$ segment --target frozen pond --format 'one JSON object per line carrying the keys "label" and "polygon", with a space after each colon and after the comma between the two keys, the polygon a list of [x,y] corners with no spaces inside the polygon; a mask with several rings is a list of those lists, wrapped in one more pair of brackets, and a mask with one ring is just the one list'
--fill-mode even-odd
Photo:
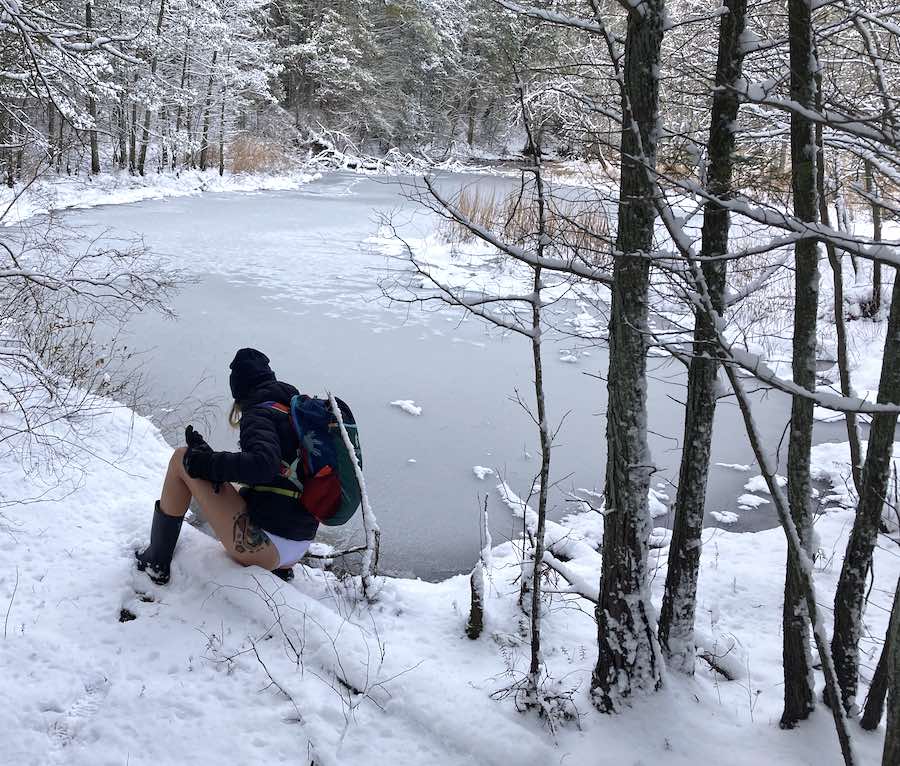
{"label": "frozen pond", "polygon": [[[538,465],[535,428],[514,399],[518,390],[527,401],[531,391],[530,349],[524,339],[501,335],[459,312],[386,304],[377,283],[387,270],[399,268],[367,241],[379,230],[379,216],[394,212],[404,231],[420,235],[434,228],[433,219],[404,197],[398,180],[333,173],[298,191],[251,194],[212,194],[69,212],[70,223],[104,229],[119,237],[138,232],[150,248],[196,279],[173,296],[176,321],[149,314],[136,317],[129,326],[129,346],[139,350],[151,397],[176,408],[167,437],[180,444],[182,426],[196,417],[199,402],[215,407],[209,440],[217,448],[234,448],[235,434],[227,425],[229,362],[236,348],[252,345],[267,352],[279,377],[310,393],[335,392],[350,403],[359,422],[371,498],[383,531],[383,563],[388,570],[432,578],[469,569],[478,555],[480,509],[487,495],[495,543],[519,533],[521,524],[501,502],[495,487],[500,474],[519,495],[526,495]],[[574,363],[562,361],[561,349],[570,349],[572,341],[556,337],[547,346],[545,368],[552,421],[565,417],[554,454],[554,516],[575,510],[566,497],[574,488],[602,489],[605,450],[606,350],[595,346]],[[677,363],[650,357],[651,450],[659,469],[653,483],[673,499],[683,418],[684,371]],[[718,407],[713,462],[729,464],[753,464],[736,405],[727,401]],[[712,467],[708,511],[738,510],[736,500],[752,473]],[[790,411],[787,397],[772,393],[760,398],[759,423],[774,452],[781,440]],[[741,513],[735,529],[751,530],[775,525],[769,503]],[[424,411],[417,418],[389,404],[400,399],[414,400]],[[500,183],[495,179],[458,176],[444,183]],[[840,437],[839,427],[819,425],[818,440]],[[491,467],[496,475],[477,479],[473,466]],[[555,311],[572,312],[575,307],[559,304]]]}

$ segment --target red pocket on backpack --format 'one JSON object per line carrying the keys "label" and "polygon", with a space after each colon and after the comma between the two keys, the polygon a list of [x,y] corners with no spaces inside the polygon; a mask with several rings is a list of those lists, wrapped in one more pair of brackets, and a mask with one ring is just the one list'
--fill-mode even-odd
{"label": "red pocket on backpack", "polygon": [[326,467],[315,476],[305,480],[300,501],[304,508],[320,522],[325,522],[333,516],[340,506],[342,489],[339,477],[330,467]]}

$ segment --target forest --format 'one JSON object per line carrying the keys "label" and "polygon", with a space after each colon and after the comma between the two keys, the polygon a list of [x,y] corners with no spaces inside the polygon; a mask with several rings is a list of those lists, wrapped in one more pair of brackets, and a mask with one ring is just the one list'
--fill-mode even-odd
{"label": "forest", "polygon": [[[51,520],[62,512],[33,481],[82,492],[131,459],[99,448],[123,438],[114,400],[145,415],[128,369],[136,349],[100,341],[101,325],[122,328],[142,311],[178,315],[170,304],[208,272],[231,278],[277,262],[279,283],[305,280],[312,261],[287,239],[265,257],[266,231],[249,230],[244,255],[155,254],[151,243],[77,234],[39,195],[57,189],[173,189],[182,183],[227,193],[211,179],[292,177],[301,186],[346,177],[400,179],[397,200],[429,216],[433,232],[412,232],[395,212],[379,210],[377,233],[351,243],[386,260],[366,288],[399,314],[436,308],[463,322],[516,341],[527,368],[510,397],[529,428],[530,482],[514,492],[499,463],[474,468],[478,482],[496,473],[502,510],[515,533],[495,548],[486,496],[469,516],[481,542],[475,566],[433,586],[378,570],[392,543],[379,510],[398,504],[367,462],[357,539],[330,543],[298,565],[296,604],[221,557],[215,577],[231,578],[235,613],[253,614],[253,629],[202,623],[209,673],[262,673],[266,692],[289,701],[298,727],[296,763],[365,762],[366,728],[398,724],[408,763],[500,763],[514,739],[507,716],[543,739],[528,764],[589,757],[617,734],[616,721],[665,721],[689,700],[753,699],[746,621],[718,631],[708,592],[727,603],[743,588],[775,589],[777,602],[759,596],[770,684],[760,721],[748,710],[758,744],[734,761],[900,765],[900,517],[896,433],[900,402],[900,50],[900,7],[889,0],[559,0],[337,0],[0,1],[0,429],[0,542],[0,612],[7,603],[4,643],[26,658],[31,628],[15,632],[17,610],[38,616],[43,603],[22,559],[35,507]],[[638,743],[632,728],[604,762],[692,763],[723,755],[711,741],[671,746],[676,724],[663,743]],[[717,457],[723,417],[754,468],[744,494],[729,506],[709,502],[717,470],[751,471]],[[601,410],[588,438],[603,450],[591,477],[567,491],[565,411],[582,423]],[[453,618],[431,615],[416,630],[448,649],[447,665],[413,686],[420,657],[403,624],[442,599],[452,602]],[[655,384],[661,358],[676,371],[678,428],[659,422]],[[554,381],[559,360],[587,364],[600,394],[586,402]],[[331,719],[301,701],[303,666],[341,703]],[[121,613],[144,624],[143,609],[195,593],[129,592]],[[474,739],[465,753],[435,743],[463,741],[479,715],[497,716],[498,741]],[[473,708],[438,700],[441,678],[459,665]],[[407,707],[419,705],[452,727],[418,743]],[[759,503],[772,509],[771,534],[726,529]],[[169,445],[147,424],[147,463],[163,475]],[[664,430],[675,469],[663,495],[656,437]],[[414,401],[397,399],[390,413],[426,422]],[[26,680],[18,671],[0,686],[7,707]],[[335,261],[334,283],[355,274],[350,254]],[[24,746],[19,763],[44,763],[37,744]],[[85,761],[92,755],[73,730],[65,735]],[[388,359],[371,372],[374,380],[402,367]],[[444,450],[437,427],[420,453]],[[784,401],[786,417],[775,425],[771,400]],[[397,666],[383,664],[391,645],[401,647]],[[465,376],[479,380],[479,363],[464,360]],[[718,533],[737,553],[719,558]],[[63,625],[40,640],[65,642]],[[759,567],[742,558],[758,544]],[[205,539],[189,549],[209,559]],[[109,693],[107,677],[87,697]],[[601,348],[604,365],[582,359]],[[143,516],[120,537],[130,542]]]}

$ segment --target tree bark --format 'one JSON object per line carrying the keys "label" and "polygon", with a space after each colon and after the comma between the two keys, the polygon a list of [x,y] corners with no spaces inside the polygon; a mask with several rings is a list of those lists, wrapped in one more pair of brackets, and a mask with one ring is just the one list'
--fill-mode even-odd
{"label": "tree bark", "polygon": [[[844,303],[842,261],[832,241],[828,240],[824,243],[832,275],[834,314],[839,375],[842,395],[848,397],[852,395]],[[823,128],[821,124],[817,124],[815,130],[817,153],[816,177],[820,219],[824,226],[830,226],[830,216],[826,188],[826,170]],[[861,485],[862,454],[856,413],[846,412],[844,416],[851,458],[851,472],[855,490],[859,493]],[[821,72],[817,72],[816,78],[817,109],[822,110],[822,85]],[[837,207],[839,196],[835,180],[835,196]]]}
{"label": "tree bark", "polygon": [[[717,369],[717,333],[714,321],[705,310],[696,310],[693,355],[690,363],[682,453],[667,574],[659,624],[659,638],[669,668],[690,674],[694,672],[695,654],[694,626],[701,543],[716,397]],[[741,77],[743,57],[740,41],[746,18],[746,0],[725,0],[729,13],[720,16],[718,58],[709,139],[709,166],[708,191],[717,198],[724,199],[731,195],[733,160],[739,102],[736,89],[731,86]],[[702,233],[701,263],[711,304],[719,315],[724,312],[727,260],[708,260],[728,253],[729,212],[713,200],[705,203]]]}
{"label": "tree bark", "polygon": [[877,728],[883,715],[885,698],[887,694],[890,680],[892,648],[897,639],[897,623],[900,618],[900,578],[898,581],[895,596],[884,643],[869,690],[860,724],[864,730],[873,730]]}
{"label": "tree bark", "polygon": [[[783,610],[784,710],[780,721],[782,728],[791,728],[808,716],[815,706],[809,616],[796,552],[788,548]],[[810,391],[816,388],[816,332],[819,278],[817,241],[808,238],[797,243],[794,250],[795,272],[794,331],[792,369],[794,382]],[[814,404],[809,397],[795,396],[792,402],[787,466],[789,507],[800,541],[808,556],[812,560],[812,485],[810,469]],[[816,64],[810,3],[806,0],[788,0],[791,83],[791,99],[812,110],[816,105],[815,83]],[[795,109],[791,114],[791,168],[794,214],[801,222],[817,221],[815,126]]]}
{"label": "tree bark", "polygon": [[[872,266],[872,276],[873,286],[872,297],[866,313],[870,316],[875,316],[881,309],[882,277],[881,261],[874,260]],[[873,226],[873,240],[880,241],[882,237],[882,215],[881,208],[876,202],[870,201]],[[865,183],[866,191],[873,197],[877,197],[878,192],[871,161],[865,161]]]}
{"label": "tree bark", "polygon": [[127,111],[124,98],[124,94],[120,97],[117,109],[119,123],[118,130],[118,162],[120,170],[124,170],[127,165]]}
{"label": "tree bark", "polygon": [[484,627],[484,581],[483,562],[479,560],[470,575],[470,610],[465,632],[469,639],[474,640],[479,639]]}
{"label": "tree bark", "polygon": [[[221,97],[218,155],[218,171],[220,176],[224,176],[225,162],[224,146],[225,144],[225,120],[227,92],[227,84],[225,78],[223,78]],[[226,71],[230,61],[230,51],[226,59]]]}
{"label": "tree bark", "polygon": [[200,170],[205,171],[207,167],[209,148],[209,134],[211,103],[214,78],[213,74],[218,56],[218,50],[213,52],[211,63],[211,67],[204,106],[203,117],[201,141],[200,162]]}
{"label": "tree bark", "polygon": [[900,761],[900,581],[898,581],[892,612],[894,616],[886,648],[888,652],[889,679],[887,721],[882,766],[896,766]]}
{"label": "tree bark", "polygon": [[[152,112],[149,102],[145,110],[142,131],[142,138],[138,161],[138,172],[142,177],[145,172],[145,163],[149,145],[151,116]],[[160,6],[157,20],[156,31],[156,45],[151,60],[150,75],[151,87],[153,87],[156,75],[158,64],[158,47],[165,18],[166,0],[160,0]]]}
{"label": "tree bark", "polygon": [[[129,172],[133,175],[136,171],[136,164],[137,160],[136,153],[137,110],[137,103],[133,99],[131,109],[131,116],[129,128],[128,158]],[[135,92],[137,88],[138,78],[138,74],[135,72],[133,81]]]}
{"label": "tree bark", "polygon": [[[797,569],[797,575],[806,600],[807,609],[813,622],[813,633],[825,680],[826,694],[837,695],[837,678],[832,657],[827,643],[822,610],[818,604],[813,573],[813,560],[807,555],[792,517],[788,502],[776,479],[774,466],[764,451],[746,392],[734,367],[726,363],[725,371],[737,399],[750,443],[772,499],[781,525],[785,533],[788,550],[792,551],[800,564]],[[846,715],[840,705],[834,705],[831,711],[845,766],[855,766],[854,754]]]}
{"label": "tree bark", "polygon": [[[862,483],[856,515],[847,548],[835,596],[835,620],[832,647],[843,702],[846,710],[855,704],[858,681],[858,645],[861,636],[866,584],[876,543],[890,476],[894,437],[898,413],[878,412],[872,418],[862,476]],[[895,273],[877,402],[900,404],[900,278]]]}
{"label": "tree bark", "polygon": [[[88,113],[92,120],[93,127],[89,132],[89,138],[91,158],[91,174],[96,175],[100,173],[100,167],[99,150],[97,126],[97,108],[96,101],[92,96],[88,98]],[[92,27],[92,0],[88,0],[85,5],[85,26],[89,31]]]}
{"label": "tree bark", "polygon": [[57,111],[54,103],[51,100],[48,106],[48,153],[51,167],[55,166],[58,151],[56,129],[56,119]]}
{"label": "tree bark", "polygon": [[647,543],[651,526],[647,502],[652,467],[646,440],[646,330],[648,311],[649,257],[653,247],[655,210],[651,180],[644,163],[655,169],[658,116],[660,50],[663,36],[664,0],[646,0],[628,15],[623,74],[620,195],[610,318],[607,429],[606,507],[599,601],[596,610],[599,656],[591,679],[595,705],[603,712],[614,712],[625,699],[637,692],[657,690],[661,684],[661,662],[650,602],[647,565]]}

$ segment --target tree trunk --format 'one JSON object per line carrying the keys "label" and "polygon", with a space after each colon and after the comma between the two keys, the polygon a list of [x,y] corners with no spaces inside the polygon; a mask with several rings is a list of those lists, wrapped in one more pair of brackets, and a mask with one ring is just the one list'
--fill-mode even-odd
{"label": "tree trunk", "polygon": [[[97,108],[95,99],[92,97],[88,97],[88,113],[92,120],[92,128],[89,132],[89,136],[91,159],[91,174],[96,175],[100,173],[100,166],[97,123]],[[89,31],[92,27],[92,0],[87,0],[85,7],[85,26]]]}
{"label": "tree trunk", "polygon": [[[858,680],[858,644],[861,635],[866,586],[878,533],[890,475],[894,435],[898,417],[896,412],[876,412],[872,418],[862,476],[862,484],[857,511],[846,552],[835,597],[835,620],[832,647],[844,707],[848,709],[855,703]],[[877,399],[879,403],[900,403],[900,278],[895,274]]]}
{"label": "tree trunk", "polygon": [[620,196],[610,318],[607,429],[606,507],[599,601],[596,610],[599,656],[591,681],[595,704],[602,712],[613,712],[633,693],[658,689],[661,683],[661,661],[653,622],[647,568],[647,543],[651,525],[647,502],[652,469],[646,438],[646,329],[648,310],[649,254],[653,248],[655,210],[652,185],[645,164],[655,168],[658,115],[660,49],[663,35],[664,0],[646,0],[628,15],[623,74]]}
{"label": "tree trunk", "polygon": [[167,107],[163,107],[161,114],[159,135],[160,153],[160,160],[158,164],[158,172],[163,170],[169,165],[169,156],[171,132],[171,125],[169,117],[169,111]]}
{"label": "tree trunk", "polygon": [[204,172],[207,168],[209,146],[209,134],[210,116],[214,75],[214,71],[217,59],[218,51],[216,50],[212,55],[210,72],[204,106],[202,127],[200,161],[200,170]]}
{"label": "tree trunk", "polygon": [[474,640],[479,639],[484,627],[484,581],[483,562],[479,560],[470,575],[470,610],[465,632],[469,639]]}
{"label": "tree trunk", "polygon": [[[151,110],[148,102],[143,121],[141,146],[138,161],[138,172],[143,177],[145,170],[145,165],[149,142],[150,134]],[[160,6],[157,20],[156,31],[156,43],[151,60],[150,74],[151,88],[154,84],[158,63],[158,47],[165,18],[166,0],[160,0]]]}
{"label": "tree trunk", "polygon": [[[725,364],[725,371],[737,399],[750,443],[775,507],[779,521],[785,533],[788,548],[801,564],[797,569],[797,575],[806,600],[807,609],[813,622],[813,633],[825,680],[826,694],[837,695],[837,680],[833,660],[827,644],[822,610],[817,599],[813,570],[813,560],[808,557],[791,514],[788,502],[776,478],[774,465],[764,451],[745,389],[733,365]],[[855,766],[854,753],[846,716],[841,706],[835,704],[831,711],[845,766]]]}
{"label": "tree trunk", "polygon": [[58,173],[61,170],[62,162],[62,149],[64,145],[64,135],[65,121],[61,112],[57,121],[58,127],[57,156],[57,160],[56,164]]}
{"label": "tree trunk", "polygon": [[894,616],[886,647],[891,646],[888,655],[889,678],[887,722],[882,766],[896,766],[900,761],[900,581],[898,581],[892,612]]}
{"label": "tree trunk", "polygon": [[127,165],[127,111],[124,98],[124,94],[120,97],[117,109],[119,122],[118,131],[118,161],[120,170],[124,170]]}
{"label": "tree trunk", "polygon": [[877,728],[883,715],[885,698],[887,694],[890,680],[892,649],[897,639],[897,624],[900,619],[900,578],[898,581],[895,596],[884,643],[869,690],[863,715],[860,722],[861,727],[866,730],[873,730]]}
{"label": "tree trunk", "polygon": [[[791,728],[809,715],[815,705],[809,617],[797,556],[793,550],[788,548],[783,610],[784,710],[780,721],[782,728]],[[794,382],[812,392],[816,387],[816,328],[819,278],[817,241],[809,239],[798,242],[794,249],[795,272],[794,331],[792,368]],[[807,397],[793,396],[787,466],[789,508],[801,542],[808,556],[812,559],[812,523],[810,459],[812,440],[814,402]],[[811,13],[808,0],[788,0],[791,83],[791,99],[810,110],[816,105],[815,84],[816,64]],[[801,221],[814,223],[817,219],[816,168],[814,124],[794,110],[791,115],[791,168],[794,215]]]}
{"label": "tree trunk", "polygon": [[[669,668],[692,675],[695,661],[694,625],[698,576],[711,443],[716,399],[717,359],[717,330],[708,312],[696,310],[693,352],[689,370],[683,444],[665,589],[659,623],[659,638]],[[745,27],[746,0],[725,0],[729,13],[720,17],[718,59],[709,138],[709,193],[720,199],[730,197],[739,99],[732,85],[741,77],[743,58],[740,40]],[[727,260],[709,260],[728,253],[729,213],[720,204],[710,201],[705,204],[702,234],[701,263],[711,304],[719,316],[724,313]]]}
{"label": "tree trunk", "polygon": [[[881,262],[876,260],[872,265],[872,276],[873,286],[872,297],[866,313],[870,316],[877,315],[881,307],[882,278],[881,267]],[[875,201],[870,202],[873,225],[873,240],[880,241],[882,237],[882,215],[881,208]],[[878,191],[871,162],[865,161],[865,181],[866,191],[873,197],[877,197]]]}
{"label": "tree trunk", "polygon": [[[136,141],[137,119],[137,105],[136,101],[132,101],[129,131],[128,157],[129,171],[133,175],[136,171]],[[135,91],[137,90],[138,74],[135,72],[133,82]]]}
{"label": "tree trunk", "polygon": [[[183,96],[188,80],[187,66],[190,40],[190,34],[188,34],[183,55],[182,68],[180,80],[180,95],[176,112],[176,117],[171,157],[172,169],[175,170],[178,160],[178,142],[181,129],[183,108],[182,101]],[[188,123],[190,119],[190,115],[188,115]]]}
{"label": "tree trunk", "polygon": [[[219,137],[218,154],[218,171],[220,176],[224,176],[225,162],[224,156],[225,134],[225,120],[227,92],[227,83],[224,77],[223,78],[221,97]],[[230,61],[230,51],[226,59],[226,71]]]}
{"label": "tree trunk", "polygon": [[57,143],[56,126],[56,121],[57,111],[54,103],[51,101],[48,106],[48,154],[51,167],[55,166],[58,149]]}
{"label": "tree trunk", "polygon": [[[842,395],[848,397],[853,395],[850,372],[844,303],[842,261],[830,239],[824,243],[832,274],[834,314],[839,375]],[[816,173],[820,220],[826,226],[830,226],[830,216],[826,188],[826,179],[823,129],[821,124],[817,124],[815,130],[817,153]],[[844,418],[846,427],[851,458],[851,472],[855,490],[859,493],[861,485],[862,454],[856,413],[846,412]],[[822,87],[821,72],[817,72],[816,79],[817,109],[822,110]],[[835,199],[838,206],[839,195],[835,179]]]}

